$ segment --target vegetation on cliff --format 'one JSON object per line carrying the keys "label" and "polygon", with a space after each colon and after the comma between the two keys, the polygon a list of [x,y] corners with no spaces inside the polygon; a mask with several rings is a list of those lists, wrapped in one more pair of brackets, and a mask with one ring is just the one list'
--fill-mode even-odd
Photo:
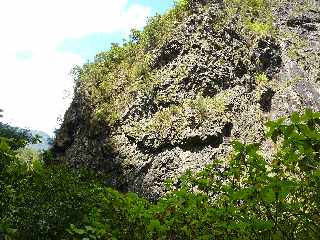
{"label": "vegetation on cliff", "polygon": [[239,140],[247,144],[257,142],[262,143],[264,150],[268,147],[263,134],[263,127],[267,120],[289,115],[295,111],[303,111],[306,107],[316,111],[320,111],[318,84],[315,79],[318,79],[320,59],[318,52],[320,39],[318,14],[320,10],[318,2],[311,0],[306,1],[301,5],[299,1],[243,0],[191,0],[177,2],[176,6],[165,14],[152,17],[143,31],[133,30],[129,40],[122,45],[113,45],[110,50],[98,54],[95,60],[75,69],[76,86],[74,99],[57,134],[55,145],[56,161],[65,163],[77,168],[85,167],[106,173],[110,177],[106,180],[114,187],[123,191],[135,192],[150,199],[157,199],[165,192],[162,183],[165,179],[179,176],[187,169],[199,171],[214,159],[225,159],[230,152],[230,141]]}
{"label": "vegetation on cliff", "polygon": [[[193,12],[195,7],[200,8],[195,4],[206,4],[210,1],[176,1],[176,6],[165,14],[152,17],[143,31],[133,30],[131,34],[130,39],[121,46],[114,44],[109,51],[99,53],[96,57],[94,62],[86,64],[82,68],[76,67],[74,71],[78,84],[78,91],[83,91],[87,92],[88,99],[95,108],[94,113],[96,117],[111,125],[124,120],[128,106],[136,99],[138,95],[150,94],[163,80],[159,75],[162,72],[157,71],[160,66],[169,62],[175,53],[167,49],[168,53],[168,59],[159,59],[155,53],[158,48],[164,46],[174,35],[179,24]],[[252,38],[248,44],[254,46],[259,38],[268,37],[272,37],[276,31],[273,25],[273,19],[271,8],[280,2],[276,1],[256,0],[246,0],[242,1],[234,0],[227,0],[222,2],[218,3],[219,7],[216,18],[209,27],[217,34],[224,32],[227,25],[236,23],[235,27],[247,37]],[[176,72],[175,80],[178,81],[185,77],[189,67],[180,65]],[[160,95],[158,101],[163,101]]]}
{"label": "vegetation on cliff", "polygon": [[[8,126],[0,128],[0,239],[199,239],[320,239],[320,112],[310,110],[294,112],[296,104],[301,111],[307,105],[294,95],[298,91],[315,110],[318,104],[308,100],[319,95],[312,85],[317,69],[305,67],[306,59],[316,59],[309,64],[318,64],[318,58],[311,52],[302,55],[306,41],[299,32],[302,24],[317,24],[318,18],[294,18],[282,19],[285,27],[276,18],[274,9],[286,2],[281,0],[226,0],[222,1],[196,0],[181,0],[176,2],[176,6],[165,14],[152,17],[143,31],[133,30],[130,39],[121,46],[114,44],[110,50],[97,55],[95,61],[74,69],[76,81],[75,98],[58,133],[53,150],[38,154],[23,148],[34,139]],[[287,91],[293,82],[298,82],[288,96],[279,94],[275,121],[268,121],[271,115],[271,100],[275,92]],[[289,78],[301,73],[282,66],[293,61],[302,66],[309,79]],[[291,10],[294,16],[306,10],[294,5]],[[286,108],[293,95],[293,109],[282,111],[281,107]],[[172,178],[162,182],[170,170]],[[317,11],[306,6],[310,15]],[[317,39],[312,30],[311,40]],[[109,186],[116,186],[121,192]],[[286,30],[292,26],[292,32]]]}

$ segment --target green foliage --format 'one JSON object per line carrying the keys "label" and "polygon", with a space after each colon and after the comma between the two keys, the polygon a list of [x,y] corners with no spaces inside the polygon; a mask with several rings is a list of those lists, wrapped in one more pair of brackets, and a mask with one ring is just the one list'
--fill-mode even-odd
{"label": "green foliage", "polygon": [[73,172],[65,168],[52,168],[23,175],[18,173],[14,175],[11,171],[5,175],[4,186],[0,194],[1,201],[0,206],[0,214],[4,222],[12,228],[18,229],[18,239],[59,239],[65,235],[65,230],[71,222],[78,224],[82,223],[90,209],[94,206],[96,188],[88,182],[84,182]]}
{"label": "green foliage", "polygon": [[180,9],[187,10],[189,8],[189,4],[190,0],[175,0],[174,2],[177,9],[178,7],[179,11]]}
{"label": "green foliage", "polygon": [[8,139],[11,139],[11,141],[8,141],[8,143],[13,149],[17,149],[25,146],[29,143],[35,143],[39,140],[35,138],[34,138],[28,130],[10,126],[11,125],[5,124],[0,122],[0,137]]}
{"label": "green foliage", "polygon": [[[106,122],[111,128],[121,122],[132,102],[140,96],[147,95],[158,85],[160,80],[159,71],[155,68],[155,64],[160,61],[155,53],[170,40],[175,33],[174,29],[192,12],[191,5],[189,0],[177,0],[173,8],[162,15],[157,15],[149,19],[147,24],[142,31],[136,30],[132,30],[129,40],[122,45],[113,44],[110,50],[101,53],[96,56],[94,62],[85,64],[82,68],[76,67],[73,72],[77,82],[76,91],[81,91],[87,98],[89,105],[94,106],[93,117]],[[221,9],[218,19],[211,24],[218,25],[221,21],[223,29],[227,25],[236,23],[238,30],[251,38],[251,34],[259,38],[273,33],[273,18],[271,9],[272,1],[266,0],[224,0],[225,10]],[[186,68],[177,73],[176,79],[181,78],[186,72]]]}
{"label": "green foliage", "polygon": [[308,110],[303,114],[294,113],[290,118],[282,118],[267,124],[267,136],[274,142],[276,151],[271,162],[263,158],[258,144],[245,145],[239,142],[233,142],[233,152],[226,163],[217,161],[200,172],[195,174],[189,171],[181,177],[177,183],[171,180],[166,180],[166,186],[169,192],[154,204],[132,193],[124,194],[103,186],[91,175],[83,171],[77,172],[64,167],[44,167],[39,171],[34,169],[23,174],[10,170],[10,166],[23,157],[30,160],[35,158],[32,153],[12,150],[6,139],[1,139],[0,150],[1,163],[4,167],[0,169],[0,217],[0,235],[5,234],[7,239],[319,239],[320,225],[319,211],[320,199],[320,171],[319,167],[320,157],[320,114]]}
{"label": "green foliage", "polygon": [[[198,127],[218,118],[224,113],[228,104],[229,94],[225,93],[223,94],[218,94],[213,97],[205,97],[200,94],[193,99],[188,99],[180,104],[173,104],[168,107],[164,108],[157,112],[150,118],[146,121],[137,122],[136,124],[125,129],[125,132],[138,139],[143,139],[147,135],[157,135],[160,140],[167,141],[174,140],[175,136],[180,136],[179,134],[183,135],[183,131],[192,125],[196,124]],[[172,132],[176,133],[173,136]]]}
{"label": "green foliage", "polygon": [[110,50],[101,53],[97,55],[94,62],[85,64],[82,68],[77,67],[73,70],[73,74],[77,83],[76,91],[85,91],[91,104],[95,106],[94,117],[104,121],[112,126],[121,121],[125,110],[130,103],[139,95],[146,94],[157,83],[158,79],[155,75],[152,66],[154,60],[151,51],[163,45],[172,34],[174,34],[173,30],[177,23],[187,16],[188,12],[188,1],[184,0],[176,2],[175,7],[162,15],[157,15],[149,19],[143,31],[136,30],[132,30],[129,41],[121,45],[113,44]]}
{"label": "green foliage", "polygon": [[[320,114],[307,111],[304,115],[293,114],[289,122],[284,119],[268,123],[268,135],[276,142],[278,137],[282,138],[282,145],[271,164],[260,155],[258,144],[244,145],[238,142],[233,142],[234,152],[228,165],[217,163],[208,167],[203,171],[195,175],[188,173],[183,177],[180,189],[174,190],[171,194],[160,200],[158,204],[160,214],[164,214],[163,221],[155,222],[155,238],[170,239],[174,236],[178,236],[182,239],[217,239],[317,239],[319,235],[319,166]],[[167,214],[168,209],[173,212],[172,216]]]}
{"label": "green foliage", "polygon": [[261,74],[257,74],[256,77],[256,81],[258,84],[262,84],[262,85],[267,83],[269,80],[266,74],[264,73],[259,73]]}
{"label": "green foliage", "polygon": [[[11,239],[320,239],[320,171],[319,167],[320,153],[320,114],[308,110],[303,114],[294,113],[290,118],[282,118],[267,124],[267,136],[273,141],[275,152],[271,161],[265,159],[259,148],[259,143],[246,145],[239,142],[233,142],[233,152],[226,163],[217,161],[198,173],[187,172],[176,182],[169,180],[165,182],[168,193],[157,201],[153,203],[132,193],[125,194],[106,187],[89,173],[83,170],[76,171],[63,166],[51,166],[54,161],[52,151],[47,151],[40,155],[27,149],[20,149],[32,140],[29,134],[0,123],[0,238]],[[86,64],[81,68],[75,68],[74,72],[77,82],[77,91],[86,91],[92,105],[97,106],[95,115],[112,125],[120,122],[127,105],[138,95],[147,93],[159,81],[152,70],[153,58],[148,52],[165,43],[172,34],[176,22],[187,16],[190,5],[188,0],[176,1],[175,7],[164,15],[151,18],[143,31],[133,30],[130,41],[121,46],[114,44],[109,51],[97,55],[94,62]],[[194,99],[177,105],[173,105],[160,111],[141,128],[141,132],[165,135],[170,128],[184,129],[186,125],[186,112],[194,112],[203,119],[225,110],[227,100],[224,96],[216,98],[198,96]],[[233,17],[239,17],[244,29],[261,38],[273,33],[270,0],[226,0],[227,12]],[[256,76],[257,83],[264,83],[268,80],[264,73]],[[180,74],[184,74],[183,68]]]}
{"label": "green foliage", "polygon": [[249,31],[249,33],[256,35],[259,37],[264,37],[268,35],[273,35],[275,31],[273,24],[273,17],[271,8],[273,4],[277,4],[277,0],[273,1],[267,0],[226,0],[225,3],[227,7],[227,11],[233,18],[236,14],[239,17],[244,28]]}
{"label": "green foliage", "polygon": [[197,114],[200,119],[204,119],[215,113],[221,113],[225,112],[227,103],[228,101],[228,94],[218,94],[214,97],[204,97],[200,95],[199,95],[193,100],[188,100],[184,103],[185,107],[189,107],[193,110],[197,112]]}
{"label": "green foliage", "polygon": [[40,153],[34,150],[27,148],[23,148],[16,151],[16,160],[12,162],[9,167],[11,169],[7,170],[10,172],[14,172],[15,175],[19,172],[23,173],[23,172],[28,173],[28,172],[41,173],[43,170],[43,162],[42,157]]}
{"label": "green foliage", "polygon": [[175,0],[175,7],[171,9],[163,15],[157,15],[149,19],[148,24],[141,33],[139,37],[139,41],[142,46],[149,48],[153,48],[163,43],[166,38],[171,35],[171,32],[174,28],[176,21],[180,21],[184,17],[185,17],[188,10],[189,0]]}
{"label": "green foliage", "polygon": [[283,139],[282,150],[275,159],[278,163],[284,159],[287,169],[295,173],[296,168],[304,170],[305,174],[309,173],[315,170],[319,169],[320,150],[320,112],[315,113],[307,109],[304,114],[300,115],[294,112],[290,118],[291,125],[288,125],[285,118],[281,118],[275,122],[271,122],[266,125],[269,129],[268,135],[275,143],[281,136]]}
{"label": "green foliage", "polygon": [[264,23],[265,22],[251,21],[247,21],[246,24],[247,28],[251,31],[261,36],[265,36],[269,35],[272,31],[273,26],[272,25],[270,22]]}

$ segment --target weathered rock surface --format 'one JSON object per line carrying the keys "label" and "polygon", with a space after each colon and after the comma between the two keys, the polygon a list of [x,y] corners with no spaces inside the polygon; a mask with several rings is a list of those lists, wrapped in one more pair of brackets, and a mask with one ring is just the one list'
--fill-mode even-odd
{"label": "weathered rock surface", "polygon": [[320,1],[284,1],[271,9],[274,19],[273,25],[277,30],[276,34],[258,36],[248,35],[238,23],[237,17],[227,19],[219,28],[215,27],[225,12],[223,1],[201,1],[191,1],[192,9],[188,17],[181,21],[168,41],[152,50],[153,59],[151,66],[158,80],[148,92],[136,92],[134,100],[128,103],[116,125],[111,126],[92,117],[96,108],[90,99],[92,93],[86,88],[77,88],[73,102],[65,115],[64,122],[56,137],[55,146],[57,161],[64,162],[74,166],[85,166],[109,173],[110,178],[105,181],[123,191],[133,191],[153,199],[157,198],[164,192],[163,181],[168,178],[177,177],[188,169],[199,170],[216,159],[227,157],[230,150],[230,141],[238,139],[244,142],[261,142],[266,152],[271,151],[270,146],[264,139],[264,123],[270,119],[274,119],[308,107],[316,111],[320,111]]}

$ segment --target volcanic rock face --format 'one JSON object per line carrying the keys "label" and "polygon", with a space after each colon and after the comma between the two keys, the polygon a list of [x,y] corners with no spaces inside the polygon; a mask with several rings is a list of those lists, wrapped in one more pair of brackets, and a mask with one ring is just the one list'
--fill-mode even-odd
{"label": "volcanic rock face", "polygon": [[[161,44],[146,52],[152,59],[149,64],[154,81],[147,90],[129,90],[131,98],[120,108],[117,122],[112,124],[95,117],[96,111],[102,103],[95,102],[95,93],[103,80],[99,80],[90,85],[80,78],[72,105],[66,113],[64,121],[57,135],[55,146],[58,161],[67,163],[76,167],[85,166],[109,173],[108,183],[124,191],[133,191],[155,200],[164,193],[163,183],[165,179],[177,177],[189,169],[197,171],[216,159],[225,159],[231,151],[230,141],[237,139],[246,143],[255,142],[262,143],[267,154],[271,154],[270,144],[263,139],[265,122],[307,108],[320,112],[320,55],[320,14],[319,1],[277,1],[269,6],[273,19],[272,26],[276,31],[266,34],[259,29],[252,33],[245,28],[244,22],[250,26],[258,26],[243,20],[239,12],[225,17],[228,12],[227,1],[194,1],[189,2],[188,14],[175,25],[174,32]],[[127,81],[125,75],[117,74],[117,84]],[[122,99],[121,90],[116,97]],[[112,106],[120,104],[118,99]]]}

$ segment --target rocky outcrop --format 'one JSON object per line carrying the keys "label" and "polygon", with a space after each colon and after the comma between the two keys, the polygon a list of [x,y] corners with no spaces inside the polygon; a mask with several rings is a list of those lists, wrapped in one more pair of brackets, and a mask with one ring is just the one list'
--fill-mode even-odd
{"label": "rocky outcrop", "polygon": [[[158,79],[145,91],[133,90],[129,93],[133,96],[119,112],[120,117],[115,123],[111,124],[95,117],[97,105],[94,100],[94,92],[100,83],[96,82],[91,86],[80,81],[72,104],[65,115],[64,121],[56,137],[55,146],[57,161],[64,162],[77,167],[82,166],[90,167],[108,173],[109,178],[105,181],[123,191],[132,191],[156,200],[164,192],[163,183],[165,179],[177,177],[189,169],[196,171],[215,160],[226,158],[231,150],[230,141],[236,139],[246,142],[260,142],[268,155],[271,151],[270,144],[264,140],[264,123],[270,119],[274,119],[308,107],[320,112],[320,85],[319,81],[320,57],[320,18],[319,1],[274,1],[269,7],[273,20],[272,24],[273,30],[266,34],[263,30],[267,24],[252,23],[242,19],[241,13],[227,14],[228,1],[189,1],[191,7],[187,16],[175,25],[175,29],[166,41],[148,52],[152,56],[150,64],[153,78]],[[125,81],[125,76],[118,74],[118,82]],[[122,96],[120,91],[117,96]]]}

